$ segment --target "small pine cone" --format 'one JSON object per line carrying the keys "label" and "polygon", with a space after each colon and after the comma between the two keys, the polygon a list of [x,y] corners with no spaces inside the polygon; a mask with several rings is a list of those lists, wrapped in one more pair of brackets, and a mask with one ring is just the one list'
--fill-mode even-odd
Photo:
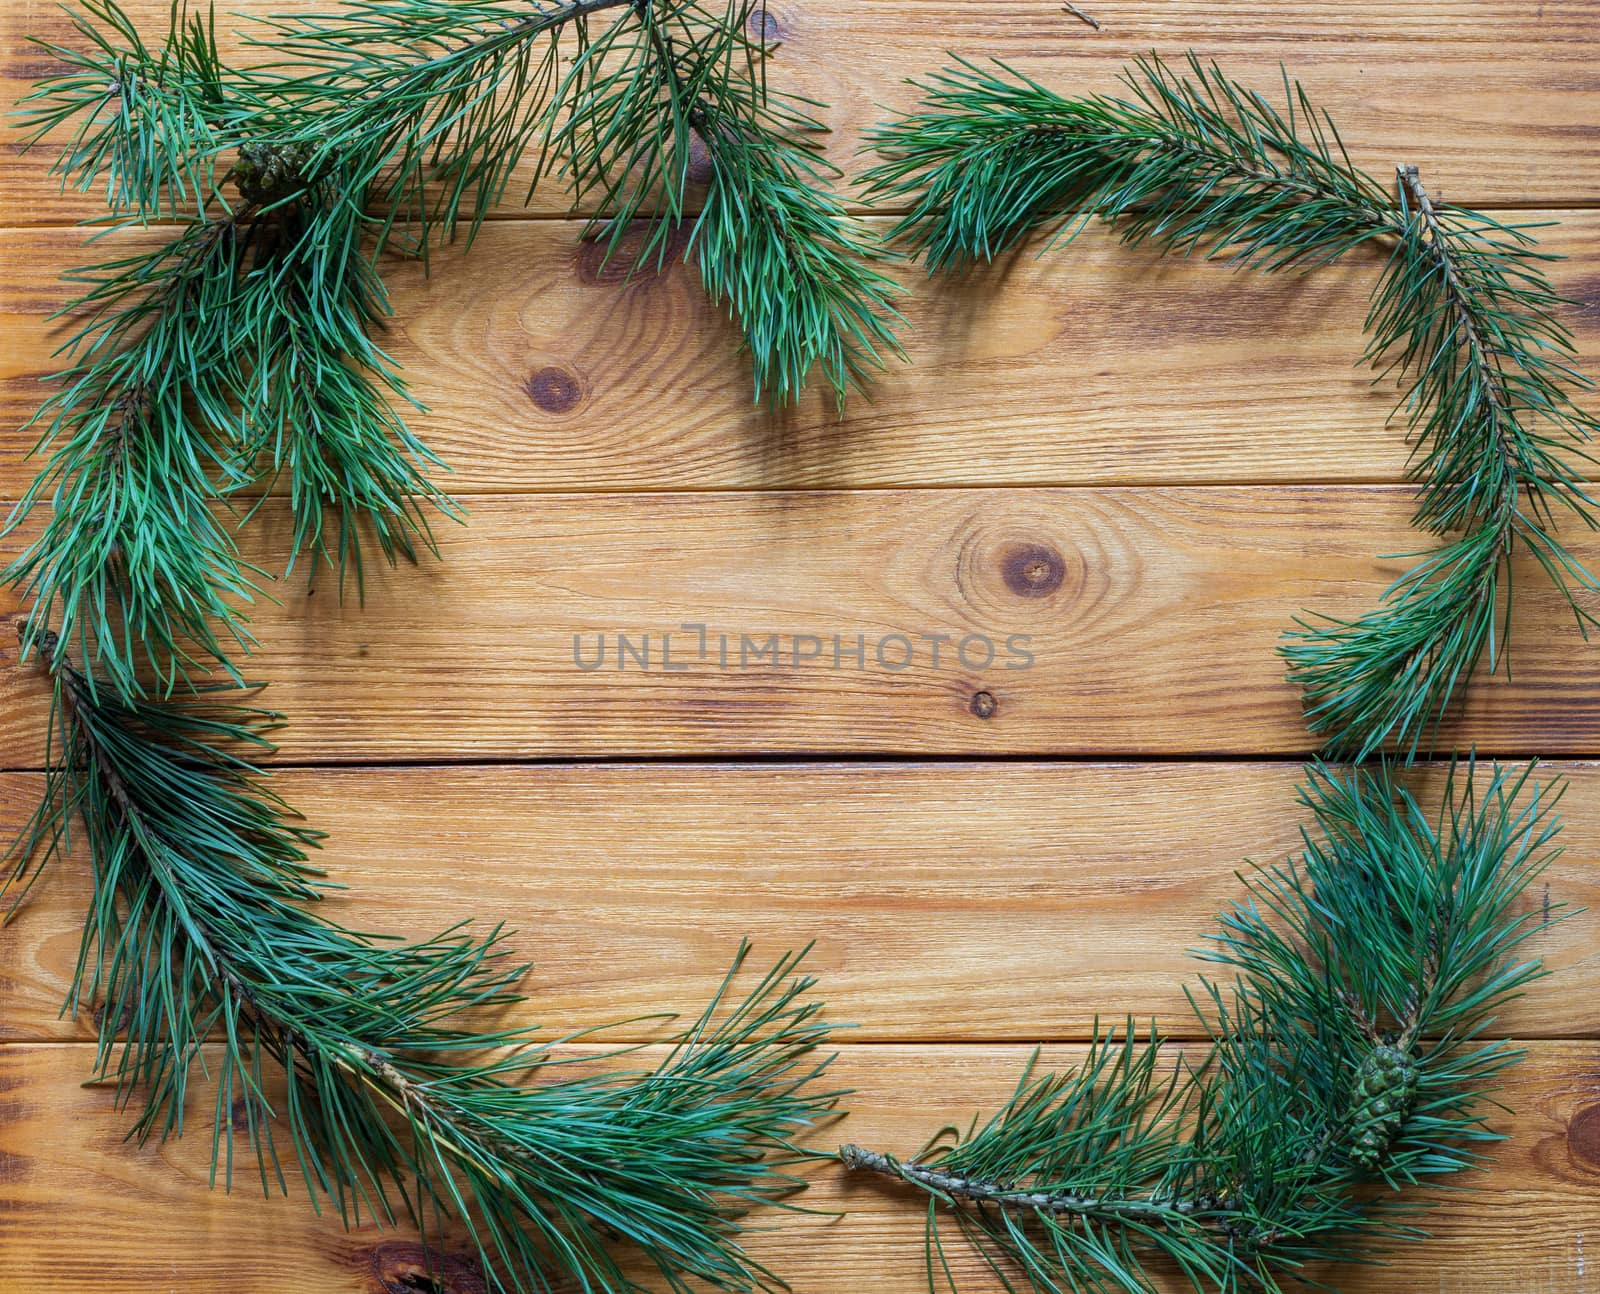
{"label": "small pine cone", "polygon": [[234,170],[234,178],[240,193],[248,202],[258,205],[270,205],[291,196],[303,187],[307,178],[303,173],[311,158],[311,148],[305,144],[247,143],[241,146]]}
{"label": "small pine cone", "polygon": [[1404,1049],[1380,1044],[1363,1059],[1356,1077],[1350,1111],[1350,1138],[1346,1148],[1349,1158],[1366,1171],[1376,1170],[1409,1113],[1417,1093],[1418,1077],[1415,1061]]}

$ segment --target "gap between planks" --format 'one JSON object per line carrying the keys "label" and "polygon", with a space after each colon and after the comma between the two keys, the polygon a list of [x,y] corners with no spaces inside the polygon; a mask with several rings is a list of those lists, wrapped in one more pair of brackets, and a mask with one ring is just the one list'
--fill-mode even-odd
{"label": "gap between planks", "polygon": [[[1600,198],[1576,194],[1524,200],[1493,199],[1468,205],[1457,202],[1435,204],[1445,209],[1467,209],[1489,213],[1495,212],[1573,214],[1600,210]],[[493,211],[484,218],[483,224],[571,224],[580,230],[608,217],[603,214],[593,216],[577,211],[527,211]],[[72,231],[87,233],[114,223],[113,219],[88,216],[81,220],[43,220],[37,223],[0,223],[0,238],[21,234]],[[863,205],[847,203],[845,210],[855,218],[897,220],[913,208],[894,205]],[[159,230],[180,228],[177,222],[167,218],[151,218],[137,223],[139,228]],[[698,207],[685,207],[683,221],[689,223],[700,214]],[[1059,223],[1068,225],[1082,212],[1061,213]],[[645,212],[638,219],[652,221],[660,217],[655,213]],[[88,202],[93,203],[92,195],[75,194]]]}

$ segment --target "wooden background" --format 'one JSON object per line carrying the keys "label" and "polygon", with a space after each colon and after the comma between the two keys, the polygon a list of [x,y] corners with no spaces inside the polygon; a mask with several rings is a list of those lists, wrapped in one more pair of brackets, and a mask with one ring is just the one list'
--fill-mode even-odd
{"label": "wooden background", "polygon": [[[908,272],[911,359],[838,420],[820,395],[782,418],[755,410],[729,332],[683,269],[638,278],[599,268],[553,189],[503,214],[468,257],[440,256],[433,280],[397,263],[393,347],[431,411],[418,428],[449,462],[471,524],[442,527],[444,560],[376,578],[363,609],[295,579],[259,617],[261,674],[293,721],[281,753],[283,792],[327,831],[339,913],[364,926],[420,933],[462,915],[510,922],[536,968],[531,1009],[553,1030],[701,1004],[744,934],[767,956],[807,941],[833,1018],[853,1023],[838,1065],[853,1115],[825,1135],[910,1152],[932,1128],[1001,1099],[1033,1043],[1069,1062],[1096,1017],[1132,1012],[1192,1032],[1180,992],[1191,948],[1235,891],[1234,866],[1293,847],[1292,790],[1308,741],[1273,645],[1301,607],[1336,614],[1370,606],[1410,548],[1402,437],[1384,424],[1392,395],[1354,364],[1372,263],[1275,282],[1123,249],[1103,235],[936,291]],[[1198,51],[1267,89],[1284,63],[1335,116],[1357,161],[1378,173],[1415,161],[1435,194],[1562,222],[1546,234],[1591,372],[1600,364],[1600,2],[1093,0],[1098,34],[1041,0],[776,0],[774,81],[825,100],[847,166],[862,127],[911,96],[902,80],[957,53],[1000,56],[1064,89],[1106,89],[1132,53]],[[83,873],[62,867],[0,941],[0,1286],[55,1291],[379,1292],[420,1289],[412,1239],[315,1219],[304,1202],[208,1191],[205,1137],[137,1150],[107,1090],[79,1085],[91,1065],[88,1024],[58,1017],[87,887]],[[1448,1195],[1432,1218],[1439,1237],[1381,1269],[1327,1274],[1342,1290],[1581,1291],[1600,1288],[1600,763],[1600,665],[1532,573],[1525,573],[1513,679],[1480,683],[1455,737],[1496,755],[1548,754],[1569,778],[1567,853],[1547,878],[1550,899],[1590,907],[1540,944],[1555,973],[1496,1025],[1530,1051],[1506,1091],[1508,1144],[1475,1193]],[[58,194],[8,135],[0,193],[0,496],[13,499],[31,475],[17,428],[45,392],[59,271],[79,261],[84,197]],[[1034,669],[821,669],[577,671],[572,634],[669,632],[686,621],[736,635],[1031,634]],[[825,1166],[813,1195],[845,1216],[778,1219],[753,1245],[804,1294],[922,1289],[919,1209]],[[1,820],[14,825],[36,793],[45,689],[0,634]],[[0,11],[2,97],[52,68],[24,36],[64,37],[65,21],[48,0],[9,0]],[[482,1288],[469,1263],[451,1261],[443,1285],[454,1294]],[[283,551],[271,510],[251,542],[270,559]],[[167,0],[134,0],[130,11],[154,35]],[[1572,535],[1578,553],[1600,565],[1600,540]],[[993,1289],[970,1263],[965,1290]]]}

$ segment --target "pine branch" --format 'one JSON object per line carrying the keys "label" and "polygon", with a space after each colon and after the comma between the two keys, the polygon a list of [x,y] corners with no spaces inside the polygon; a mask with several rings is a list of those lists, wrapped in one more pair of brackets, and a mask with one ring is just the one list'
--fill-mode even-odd
{"label": "pine branch", "polygon": [[[119,1102],[143,1102],[133,1135],[162,1138],[182,1133],[190,1079],[207,1044],[214,1048],[213,1174],[232,1182],[234,1111],[241,1110],[264,1189],[287,1186],[273,1127],[283,1127],[313,1200],[326,1196],[346,1222],[407,1216],[430,1233],[451,1217],[469,1233],[495,1289],[549,1291],[567,1280],[586,1290],[635,1291],[615,1252],[619,1240],[641,1251],[675,1290],[692,1278],[726,1290],[776,1290],[781,1283],[742,1251],[739,1214],[797,1189],[795,1137],[828,1114],[836,1095],[817,1090],[828,1032],[794,956],[783,957],[740,1001],[729,998],[746,949],[700,1019],[681,1031],[658,1067],[566,1078],[558,1046],[518,1029],[482,1030],[458,1022],[465,1012],[517,1003],[522,967],[511,960],[500,929],[478,937],[459,927],[407,945],[345,930],[308,907],[326,891],[306,854],[318,841],[262,783],[251,756],[264,752],[275,717],[205,693],[179,705],[118,700],[64,662],[56,670],[53,750],[45,797],[16,847],[18,900],[44,864],[67,853],[74,818],[80,819],[96,884],[68,1009],[102,1003],[97,1075],[117,1081]],[[266,1079],[269,1064],[284,1076],[281,1098]]]}
{"label": "pine branch", "polygon": [[1369,313],[1370,355],[1408,383],[1404,401],[1415,450],[1412,472],[1422,483],[1413,524],[1435,533],[1462,532],[1391,586],[1380,608],[1355,621],[1302,621],[1283,646],[1291,677],[1305,688],[1308,720],[1338,748],[1364,758],[1387,736],[1412,755],[1431,740],[1455,693],[1487,654],[1491,673],[1504,656],[1511,626],[1510,560],[1520,545],[1534,556],[1570,607],[1584,635],[1596,619],[1578,598],[1600,587],[1553,534],[1558,506],[1592,529],[1597,521],[1592,501],[1560,450],[1582,461],[1596,423],[1572,398],[1589,385],[1570,364],[1571,337],[1554,313],[1564,304],[1541,270],[1543,260],[1526,233],[1473,212],[1434,207],[1413,166],[1399,171],[1403,231]]}
{"label": "pine branch", "polygon": [[900,317],[889,303],[899,288],[869,264],[881,254],[825,188],[826,176],[817,154],[771,131],[753,130],[746,123],[708,113],[703,138],[708,139],[711,174],[702,210],[688,244],[710,298],[725,305],[742,328],[753,363],[756,396],[787,404],[796,398],[812,369],[819,368],[832,388],[841,413],[849,390],[864,388],[889,355],[904,357],[891,327]]}
{"label": "pine branch", "polygon": [[[812,369],[819,368],[840,402],[897,348],[892,282],[872,264],[882,253],[826,186],[836,174],[815,143],[822,128],[800,101],[771,92],[765,81],[765,51],[752,33],[765,0],[562,0],[532,7],[521,0],[357,0],[339,19],[284,20],[264,39],[310,70],[271,87],[286,132],[314,144],[319,159],[339,158],[381,217],[378,246],[403,233],[424,257],[431,242],[465,229],[469,243],[527,155],[535,157],[532,181],[556,171],[568,178],[573,200],[601,212],[588,230],[613,256],[635,221],[647,222],[638,264],[662,263],[682,245],[695,257],[709,296],[730,308],[753,358],[756,392],[782,404],[797,400]],[[692,210],[698,156],[710,165],[707,191],[699,213]],[[314,133],[295,125],[310,118]]]}
{"label": "pine branch", "polygon": [[877,128],[868,139],[885,157],[865,177],[869,199],[913,202],[891,233],[938,270],[1001,256],[1040,226],[1053,231],[1052,244],[1071,240],[1095,214],[1117,223],[1126,242],[1150,242],[1165,251],[1218,256],[1268,270],[1326,264],[1396,228],[1386,191],[1350,163],[1333,122],[1312,107],[1302,88],[1285,83],[1287,105],[1282,111],[1189,56],[1190,80],[1154,57],[1138,59],[1124,80],[1133,97],[1066,99],[1000,64],[992,71],[964,61],[924,82],[925,109]]}
{"label": "pine branch", "polygon": [[411,401],[396,365],[372,339],[390,313],[386,291],[371,263],[357,252],[363,237],[361,213],[341,200],[342,182],[335,173],[318,181],[316,199],[281,210],[280,246],[268,272],[249,276],[231,309],[231,352],[243,358],[233,399],[243,411],[239,463],[265,466],[247,476],[246,483],[261,492],[280,476],[287,476],[294,529],[286,573],[302,553],[339,573],[341,586],[349,575],[363,594],[363,537],[371,537],[388,563],[417,560],[420,548],[436,552],[427,508],[459,520],[461,509],[430,480],[426,470],[445,466],[410,430],[394,406]]}
{"label": "pine branch", "polygon": [[1594,618],[1578,598],[1598,585],[1553,534],[1558,510],[1595,526],[1595,510],[1572,467],[1597,424],[1574,400],[1590,386],[1573,366],[1571,336],[1555,315],[1563,305],[1525,228],[1429,200],[1414,168],[1403,168],[1395,196],[1350,161],[1333,123],[1288,79],[1281,110],[1190,54],[1186,76],[1153,57],[1137,60],[1125,78],[1130,97],[1065,98],[1001,66],[992,71],[965,63],[929,78],[923,109],[879,128],[872,138],[885,157],[868,175],[870,197],[911,203],[892,233],[938,270],[1003,255],[1038,227],[1051,231],[1051,244],[1069,241],[1096,215],[1116,225],[1124,240],[1268,270],[1306,270],[1341,259],[1356,248],[1387,248],[1388,260],[1367,321],[1370,360],[1398,377],[1414,452],[1410,472],[1421,486],[1414,524],[1438,535],[1460,532],[1392,585],[1379,608],[1353,622],[1304,619],[1283,645],[1291,677],[1304,688],[1307,719],[1332,752],[1362,759],[1388,746],[1411,758],[1423,750],[1485,655],[1491,672],[1501,664],[1510,623],[1510,561],[1520,546],[1534,554],[1585,628]]}
{"label": "pine branch", "polygon": [[[335,18],[282,19],[261,29],[281,61],[243,73],[221,65],[211,22],[177,5],[164,45],[151,49],[112,0],[94,0],[75,21],[88,52],[51,50],[72,66],[30,95],[31,143],[71,131],[55,166],[83,188],[103,181],[113,215],[176,218],[181,231],[167,248],[109,260],[84,276],[91,286],[66,309],[91,317],[68,341],[59,389],[34,418],[46,467],[7,523],[12,534],[45,502],[53,506],[41,532],[3,575],[32,600],[30,643],[52,630],[125,697],[168,694],[217,670],[238,680],[230,657],[251,647],[244,608],[261,589],[213,505],[287,477],[294,523],[289,570],[303,550],[361,585],[364,535],[392,562],[432,546],[429,512],[457,513],[428,475],[441,464],[409,430],[397,407],[409,398],[394,366],[373,339],[389,314],[378,258],[394,237],[425,253],[434,239],[477,230],[526,152],[537,155],[536,173],[565,166],[578,197],[600,195],[615,243],[634,217],[652,216],[646,257],[664,258],[679,229],[710,293],[739,319],[752,353],[757,392],[790,402],[819,365],[840,400],[893,350],[892,283],[872,266],[874,246],[826,189],[815,120],[764,86],[764,51],[748,32],[760,0],[736,0],[722,11],[697,1],[357,0]],[[694,148],[711,159],[704,207],[690,211]]]}
{"label": "pine branch", "polygon": [[[494,206],[503,200],[513,172],[531,148],[543,149],[570,73],[562,74],[562,36],[569,30],[579,51],[591,45],[590,15],[625,7],[631,0],[398,0],[350,0],[334,15],[269,20],[252,42],[273,49],[283,60],[284,74],[268,90],[281,115],[280,133],[286,142],[307,143],[319,162],[339,161],[351,197],[380,214],[375,240],[379,252],[399,236],[408,250],[426,256],[434,240],[454,237],[464,223],[469,244]],[[548,166],[541,155],[527,195]]]}
{"label": "pine branch", "polygon": [[[773,94],[765,83],[764,51],[748,34],[763,23],[764,0],[727,0],[724,12],[696,1],[635,0],[628,16],[588,49],[567,93],[564,120],[552,143],[566,155],[576,200],[593,202],[604,214],[590,230],[614,251],[633,222],[661,208],[636,256],[639,264],[667,257],[677,230],[688,222],[687,254],[695,258],[708,294],[738,321],[753,361],[756,395],[782,404],[796,401],[812,368],[820,367],[841,409],[849,389],[862,387],[887,354],[902,354],[893,333],[895,284],[872,265],[882,256],[877,245],[827,190],[836,173],[815,142],[825,129],[803,101]],[[697,152],[703,152],[708,175],[702,209],[696,218],[687,211]]]}
{"label": "pine branch", "polygon": [[1553,857],[1557,789],[1540,790],[1521,772],[1454,765],[1435,823],[1387,767],[1341,773],[1315,768],[1302,795],[1316,822],[1300,857],[1247,875],[1248,897],[1225,913],[1206,957],[1235,973],[1230,985],[1203,982],[1195,1006],[1213,1041],[1203,1064],[1165,1067],[1154,1028],[1141,1044],[1131,1028],[1097,1035],[1084,1064],[1061,1075],[1025,1072],[1012,1099],[986,1122],[909,1160],[849,1145],[839,1152],[845,1167],[891,1178],[928,1196],[929,1287],[956,1286],[943,1232],[952,1224],[1010,1288],[1148,1291],[1153,1256],[1171,1262],[1200,1290],[1280,1289],[1313,1263],[1372,1258],[1394,1239],[1421,1236],[1389,1191],[1477,1165],[1484,1146],[1498,1139],[1480,1112],[1497,1080],[1521,1053],[1482,1034],[1499,1010],[1543,972],[1521,947],[1560,915],[1526,908],[1520,897]]}
{"label": "pine branch", "polygon": [[50,170],[83,191],[103,182],[107,206],[113,214],[143,219],[202,214],[215,190],[211,171],[219,154],[238,142],[229,127],[235,114],[248,106],[248,91],[222,65],[210,23],[176,6],[167,38],[160,51],[151,50],[114,0],[83,0],[83,13],[67,12],[84,48],[32,42],[69,69],[42,82],[20,102],[25,152],[54,132],[71,127],[72,135]]}
{"label": "pine branch", "polygon": [[229,379],[216,358],[224,342],[212,320],[226,316],[241,270],[255,266],[255,232],[240,209],[186,221],[175,238],[156,249],[115,259],[73,277],[87,286],[71,308],[88,316],[64,347],[74,358],[55,378],[59,387],[27,424],[42,428],[33,454],[49,455],[45,468],[20,498],[1,533],[11,537],[45,504],[48,514],[37,535],[0,575],[31,603],[24,653],[50,631],[61,652],[73,645],[125,697],[142,693],[149,677],[162,693],[251,641],[239,607],[257,593],[256,572],[241,562],[231,536],[212,510],[220,479],[241,479],[228,445],[237,422]]}
{"label": "pine branch", "polygon": [[[33,96],[34,142],[79,120],[57,167],[85,187],[103,177],[114,214],[174,216],[180,233],[164,247],[108,260],[75,276],[88,287],[61,314],[87,316],[61,349],[70,356],[55,393],[32,419],[47,466],[13,511],[4,533],[15,533],[42,503],[51,507],[42,531],[3,574],[32,602],[27,649],[50,630],[123,696],[166,695],[217,670],[238,681],[230,656],[252,645],[243,609],[260,590],[260,571],[241,562],[217,502],[288,474],[295,525],[289,568],[302,548],[360,582],[362,536],[370,535],[390,562],[431,544],[426,509],[455,510],[425,474],[437,461],[409,431],[391,403],[405,394],[391,363],[371,338],[389,309],[382,284],[363,250],[367,225],[336,165],[313,170],[307,149],[259,140],[267,110],[260,80],[221,67],[211,23],[176,5],[164,46],[150,50],[112,0],[98,0],[75,20],[92,51],[66,60],[84,70],[44,82]],[[222,193],[228,180],[239,190],[236,203]]]}

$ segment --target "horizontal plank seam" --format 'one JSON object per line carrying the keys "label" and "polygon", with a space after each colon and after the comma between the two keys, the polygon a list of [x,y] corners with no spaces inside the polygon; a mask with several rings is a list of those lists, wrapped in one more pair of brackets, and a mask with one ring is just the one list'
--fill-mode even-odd
{"label": "horizontal plank seam", "polygon": [[[1228,751],[1143,752],[1110,749],[1079,754],[1067,753],[897,750],[845,752],[823,749],[797,748],[780,752],[754,750],[728,754],[625,752],[604,755],[538,756],[491,755],[435,756],[381,760],[369,756],[269,759],[262,765],[271,772],[360,770],[391,771],[527,769],[584,766],[648,767],[671,766],[735,769],[784,767],[815,768],[873,765],[906,767],[933,766],[1033,765],[1063,767],[1097,767],[1257,765],[1268,768],[1300,766],[1320,754],[1315,748],[1270,750],[1242,754]],[[1479,761],[1591,764],[1600,760],[1600,748],[1497,748],[1476,745],[1472,748]],[[46,771],[37,764],[0,765],[0,774],[39,775]]]}
{"label": "horizontal plank seam", "polygon": [[[459,760],[432,758],[384,760],[274,760],[269,766],[273,772],[410,773],[448,772],[465,769],[485,772],[561,768],[577,765],[644,770],[667,764],[683,769],[734,773],[784,767],[797,772],[826,772],[870,764],[884,771],[914,772],[924,767],[939,767],[945,774],[965,768],[978,771],[994,764],[1133,772],[1145,766],[1186,766],[1199,771],[1210,767],[1250,765],[1261,770],[1301,771],[1305,761],[1270,752],[1253,755],[1228,754],[1202,758],[1181,754],[1116,757],[1019,753],[976,756],[930,752],[924,755],[902,756],[864,752],[858,754],[833,752],[814,756],[714,757],[704,755],[529,757],[465,756]],[[1521,757],[1562,766],[1558,771],[1600,769],[1600,753],[1578,757],[1531,755]],[[41,766],[18,766],[0,769],[0,773],[18,776],[44,774]],[[1447,767],[1448,757],[1420,761],[1415,767],[1420,772]],[[1479,750],[1479,759],[1496,757]]]}
{"label": "horizontal plank seam", "polygon": [[[1087,1032],[1039,1037],[973,1036],[966,1037],[918,1036],[836,1039],[827,1044],[824,1050],[838,1052],[892,1049],[919,1049],[933,1047],[955,1050],[1014,1048],[1021,1050],[1035,1047],[1082,1046],[1091,1040]],[[1508,1042],[1516,1046],[1533,1048],[1563,1044],[1586,1044],[1595,1040],[1600,1034],[1558,1035],[1521,1034],[1507,1037],[1486,1032],[1477,1036],[1483,1040]],[[42,1049],[49,1048],[93,1050],[98,1045],[93,1039],[21,1038],[0,1038],[0,1049]],[[614,1045],[669,1045],[658,1035],[632,1036],[605,1032],[605,1041],[597,1044],[602,1049]],[[1207,1040],[1203,1033],[1183,1033],[1162,1029],[1161,1042],[1177,1045],[1188,1045]],[[1135,1020],[1139,1038],[1145,1037],[1147,1021]],[[819,996],[826,1002],[826,979],[818,982]],[[856,1032],[846,1026],[839,1026],[843,1031]]]}
{"label": "horizontal plank seam", "polygon": [[[1209,484],[1154,482],[1136,485],[1081,483],[1057,485],[991,485],[980,483],[953,485],[906,485],[875,487],[873,493],[940,494],[962,491],[976,494],[1002,490],[1066,493],[1087,495],[1140,490],[1173,494],[1199,492],[1244,494],[1266,490],[1298,495],[1317,493],[1371,491],[1400,496],[1416,491],[1415,482],[1280,482],[1248,483],[1225,481]],[[549,501],[570,497],[576,499],[630,498],[641,492],[611,488],[588,491],[563,488],[546,491],[489,492],[477,490],[457,492],[452,496],[469,509],[459,525],[469,529],[472,523],[470,508],[474,498],[501,500],[523,494]],[[735,491],[698,487],[677,487],[648,493],[677,495],[687,500],[699,496],[720,497],[729,493],[773,496],[842,496],[865,492],[854,487],[804,486],[777,486]],[[15,496],[0,495],[0,510],[10,510],[18,501]]]}
{"label": "horizontal plank seam", "polygon": [[[1600,199],[1581,195],[1563,195],[1522,199],[1499,199],[1476,202],[1453,194],[1451,205],[1482,211],[1561,211],[1584,212],[1600,209]],[[597,216],[579,212],[531,209],[520,211],[494,212],[485,217],[485,222],[494,224],[567,222],[578,225],[589,225]],[[0,225],[0,236],[15,231],[42,231],[82,229],[88,227],[81,221],[46,220],[35,223],[24,220],[18,223]],[[867,207],[851,203],[845,207],[851,216],[896,219],[906,214],[911,208],[893,207]],[[147,227],[158,228],[174,227],[176,221],[152,220]],[[53,191],[49,195],[53,200],[64,195]],[[688,215],[696,215],[699,211],[691,210]]]}
{"label": "horizontal plank seam", "polygon": [[[669,483],[631,487],[604,486],[588,489],[566,485],[544,489],[522,485],[499,487],[477,485],[469,492],[450,492],[450,472],[438,472],[432,480],[459,502],[468,503],[474,498],[501,500],[520,497],[546,499],[565,497],[582,498],[682,495],[747,496],[794,494],[866,494],[900,492],[948,493],[957,491],[1022,490],[1079,491],[1213,489],[1324,489],[1328,488],[1418,490],[1421,483],[1398,477],[1363,479],[1268,478],[1254,479],[1166,476],[1160,478],[1104,477],[1092,481],[1039,479],[990,482],[876,483],[843,486],[709,485],[686,487]],[[242,490],[229,498],[258,499],[261,495]],[[270,498],[289,498],[286,490],[266,495]],[[1573,479],[1582,482],[1596,479],[1579,472]],[[15,500],[0,499],[0,508],[10,508]],[[32,454],[20,462],[34,461]]]}

